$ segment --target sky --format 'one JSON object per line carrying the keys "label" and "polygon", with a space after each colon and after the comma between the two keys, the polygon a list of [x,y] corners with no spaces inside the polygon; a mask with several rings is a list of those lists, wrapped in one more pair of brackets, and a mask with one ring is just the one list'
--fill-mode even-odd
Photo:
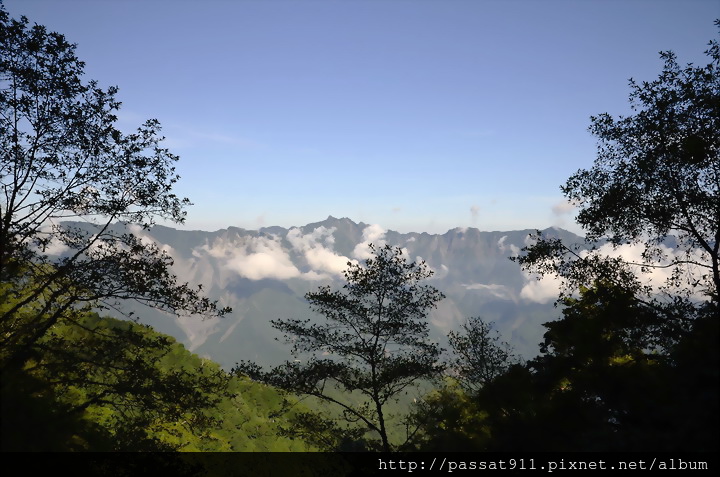
{"label": "sky", "polygon": [[485,1],[481,0],[254,1],[206,0],[1,0],[12,17],[25,16],[77,44],[77,56],[86,63],[85,78],[97,80],[102,87],[119,86],[119,129],[129,132],[151,117],[161,122],[166,147],[179,156],[177,194],[192,199],[184,229],[215,230],[232,226],[254,229],[275,225],[290,227],[324,220],[329,214],[398,231],[440,233],[456,227],[473,227],[488,231],[561,227],[580,233],[559,188],[577,169],[591,167],[596,154],[596,139],[587,131],[591,116],[606,112],[614,116],[630,114],[628,79],[655,80],[664,65],[657,52],[673,50],[681,63],[707,64],[707,42],[719,36],[713,20],[720,17],[720,3],[716,0]]}

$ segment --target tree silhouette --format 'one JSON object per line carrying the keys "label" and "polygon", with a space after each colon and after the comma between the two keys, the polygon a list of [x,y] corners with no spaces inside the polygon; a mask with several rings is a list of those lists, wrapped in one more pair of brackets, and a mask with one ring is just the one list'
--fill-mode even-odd
{"label": "tree silhouette", "polygon": [[496,329],[493,334],[493,323],[488,323],[477,317],[471,317],[464,322],[458,332],[452,331],[448,333],[449,342],[453,350],[455,357],[451,363],[463,387],[471,391],[477,391],[507,370],[510,366],[519,362],[510,345],[500,340],[500,336]]}
{"label": "tree silhouette", "polygon": [[[100,89],[95,82],[82,82],[84,64],[75,57],[75,47],[60,34],[49,32],[41,25],[29,26],[27,19],[13,20],[4,9],[0,9],[0,187],[0,282],[14,285],[4,289],[5,299],[14,303],[0,315],[2,331],[0,363],[21,365],[33,345],[56,323],[79,310],[121,306],[122,300],[131,299],[172,312],[219,314],[226,312],[185,284],[178,284],[169,267],[173,260],[154,244],[148,244],[124,228],[112,225],[121,220],[149,228],[158,217],[182,223],[189,201],[172,194],[172,187],[178,179],[172,164],[179,158],[160,146],[159,123],[150,119],[133,134],[123,135],[114,125],[120,103],[114,98],[118,88]],[[36,315],[19,317],[19,310],[31,305],[36,308]],[[71,219],[84,221],[84,226],[61,223]]]}
{"label": "tree silhouette", "polygon": [[[571,246],[538,233],[537,242],[515,258],[526,271],[554,275],[564,280],[557,303],[562,306],[562,318],[547,324],[540,355],[522,365],[513,365],[485,382],[471,398],[448,387],[431,397],[420,419],[429,419],[431,427],[422,434],[429,449],[443,449],[447,442],[459,443],[466,450],[507,451],[716,451],[718,444],[718,344],[720,320],[718,256],[720,241],[720,49],[717,41],[709,42],[709,65],[680,68],[671,52],[660,53],[666,64],[656,81],[638,83],[631,80],[633,115],[616,119],[607,114],[593,117],[590,131],[599,138],[598,156],[592,168],[574,173],[561,189],[569,200],[579,207],[578,222],[587,233],[585,246]],[[481,359],[465,373],[486,374]],[[456,349],[464,355],[469,344],[452,336]],[[487,328],[480,326],[478,335],[481,345],[487,342]],[[634,260],[622,254],[628,250],[637,252]],[[437,425],[451,422],[448,430]]]}
{"label": "tree silhouette", "polygon": [[[575,172],[561,189],[569,200],[579,206],[578,222],[586,232],[587,251],[542,236],[517,259],[527,271],[558,276],[565,281],[558,303],[564,305],[563,318],[548,324],[541,356],[528,363],[529,373],[514,383],[526,382],[530,405],[503,418],[494,411],[496,446],[507,447],[517,435],[537,435],[540,428],[552,429],[554,438],[543,440],[550,450],[709,450],[717,448],[718,403],[718,326],[720,322],[720,47],[714,39],[706,52],[711,61],[705,66],[680,67],[673,52],[663,52],[664,66],[658,80],[642,82],[630,81],[633,115],[616,119],[607,114],[592,117],[591,132],[599,138],[598,155],[592,168]],[[632,247],[641,252],[631,260],[622,253]],[[512,384],[513,380],[504,377],[494,385]]]}
{"label": "tree silhouette", "polygon": [[[370,245],[373,256],[365,260],[364,265],[348,262],[348,268],[344,273],[346,283],[341,290],[332,290],[328,285],[305,295],[312,309],[326,317],[321,324],[298,320],[273,320],[273,327],[285,333],[286,342],[293,344],[292,353],[297,359],[265,372],[253,363],[242,362],[236,367],[235,372],[294,393],[313,396],[341,407],[346,421],[360,423],[380,436],[382,450],[389,451],[393,448],[388,437],[386,406],[419,380],[434,378],[443,368],[438,361],[441,350],[428,339],[427,313],[445,296],[434,287],[420,283],[433,274],[423,262],[408,262],[401,249],[388,246],[378,247]],[[356,392],[366,398],[358,404],[334,391],[338,389],[348,393]]]}
{"label": "tree silhouette", "polygon": [[[542,239],[518,260],[528,270],[540,273],[554,273],[564,278],[570,293],[580,286],[590,286],[594,280],[609,280],[625,289],[632,289],[640,297],[666,295],[665,310],[680,305],[678,315],[687,312],[688,298],[702,294],[717,304],[720,293],[720,72],[720,45],[712,40],[706,53],[711,60],[705,67],[689,65],[681,69],[672,51],[660,53],[665,62],[662,72],[657,80],[639,83],[630,79],[630,101],[635,114],[616,119],[606,113],[592,118],[590,131],[599,138],[598,155],[592,168],[580,170],[571,177],[561,189],[568,199],[579,206],[577,221],[586,232],[586,241],[594,247],[591,253],[582,254],[553,239]],[[627,245],[640,246],[642,253],[639,261],[603,257],[596,250],[603,239],[616,247]],[[648,284],[637,277],[660,269],[671,272],[661,286]],[[663,303],[654,299],[653,306],[662,307]]]}
{"label": "tree silhouette", "polygon": [[[154,243],[148,243],[128,229],[127,224],[146,230],[160,218],[182,223],[189,200],[177,197],[171,190],[179,178],[172,167],[178,158],[162,146],[158,120],[148,120],[133,133],[124,134],[114,126],[120,103],[116,98],[117,88],[101,89],[95,81],[83,82],[84,63],[75,56],[75,45],[68,43],[63,35],[36,24],[31,26],[25,16],[15,21],[0,4],[0,304],[0,366],[3,401],[10,395],[19,404],[16,385],[19,380],[29,383],[49,377],[57,383],[64,379],[89,380],[98,375],[117,375],[112,366],[127,368],[125,376],[138,376],[151,367],[128,364],[129,354],[141,348],[149,352],[145,359],[162,352],[163,345],[133,332],[108,331],[86,326],[83,322],[92,311],[110,308],[122,311],[124,301],[133,300],[168,312],[217,316],[228,312],[187,284],[178,283],[170,268],[173,260]],[[154,393],[146,389],[143,398],[128,378],[120,382],[104,381],[135,395],[138,401]],[[170,402],[172,393],[159,390],[172,382],[156,382],[155,397]],[[122,364],[103,358],[103,347],[112,356],[123,356]],[[88,342],[105,344],[94,351],[81,345]],[[88,394],[88,405],[104,393]],[[3,405],[3,416],[11,415],[14,409]],[[83,341],[71,337],[84,334]],[[86,336],[95,333],[94,341]]]}

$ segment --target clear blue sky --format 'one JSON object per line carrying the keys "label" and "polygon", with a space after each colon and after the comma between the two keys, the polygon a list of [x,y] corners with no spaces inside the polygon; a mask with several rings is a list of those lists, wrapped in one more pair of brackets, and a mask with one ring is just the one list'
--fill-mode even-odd
{"label": "clear blue sky", "polygon": [[707,64],[703,53],[709,40],[719,35],[712,21],[720,16],[718,0],[496,1],[392,1],[315,1],[3,0],[12,17],[24,15],[78,44],[77,54],[86,64],[86,77],[106,86],[120,86],[120,127],[128,131],[150,117],[161,121],[168,148],[180,155],[178,193],[193,200],[185,228],[212,230],[233,225],[252,229],[271,225],[292,226],[321,220],[330,215],[381,225],[388,230],[441,232],[460,225],[495,231],[560,225],[572,229],[572,214],[560,214],[560,185],[579,168],[590,167],[595,156],[595,140],[587,131],[590,115],[606,112],[616,115],[628,113],[628,79],[653,80],[662,69],[659,50],[675,50],[681,63]]}

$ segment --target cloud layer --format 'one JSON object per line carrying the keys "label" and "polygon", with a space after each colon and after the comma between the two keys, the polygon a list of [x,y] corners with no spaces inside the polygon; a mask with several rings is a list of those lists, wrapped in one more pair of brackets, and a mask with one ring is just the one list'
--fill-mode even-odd
{"label": "cloud layer", "polygon": [[[361,241],[354,247],[352,258],[338,253],[334,249],[336,228],[319,227],[304,235],[300,228],[290,229],[284,238],[276,235],[267,235],[239,237],[233,240],[223,237],[195,248],[192,255],[198,258],[208,256],[214,258],[222,268],[233,272],[242,277],[252,280],[273,279],[284,280],[292,278],[299,278],[307,280],[318,280],[329,279],[340,276],[348,267],[348,263],[356,263],[372,256],[369,243],[384,247],[386,231],[378,225],[370,225],[364,229]],[[308,265],[305,269],[303,262]]]}
{"label": "cloud layer", "polygon": [[257,237],[244,237],[237,241],[230,241],[219,239],[195,249],[194,254],[200,254],[204,253],[216,259],[221,259],[225,268],[233,271],[243,277],[253,280],[259,280],[267,278],[272,278],[281,280],[300,276],[302,274],[293,263],[289,255],[283,248],[279,237],[273,236],[261,236]]}
{"label": "cloud layer", "polygon": [[348,266],[348,262],[354,262],[347,257],[337,254],[333,249],[335,227],[328,229],[323,226],[317,228],[311,233],[303,235],[300,229],[296,228],[290,230],[286,237],[291,244],[294,250],[302,255],[314,273],[313,278],[326,278],[329,276],[339,276]]}
{"label": "cloud layer", "polygon": [[364,228],[361,242],[355,246],[352,254],[356,259],[363,260],[372,257],[372,253],[369,246],[371,243],[377,247],[383,247],[387,242],[384,240],[386,231],[380,226],[375,224]]}
{"label": "cloud layer", "polygon": [[[595,253],[610,258],[620,258],[629,265],[642,284],[651,286],[656,291],[663,287],[667,287],[673,277],[673,272],[678,268],[670,265],[673,261],[685,259],[681,251],[660,244],[659,248],[664,256],[664,259],[643,270],[641,264],[646,263],[642,255],[645,247],[640,244],[630,244],[614,247],[609,243],[600,247]],[[546,275],[538,280],[537,275],[524,273],[527,282],[521,290],[520,297],[526,300],[539,303],[547,303],[557,298],[562,285],[562,280],[554,276]],[[703,271],[700,267],[691,267],[685,266],[681,272],[681,277],[688,283],[700,282]],[[709,263],[701,250],[695,250],[690,259],[698,263]],[[695,291],[693,296],[699,299],[703,298],[701,287],[694,287]],[[584,250],[579,256],[586,257],[591,253]]]}

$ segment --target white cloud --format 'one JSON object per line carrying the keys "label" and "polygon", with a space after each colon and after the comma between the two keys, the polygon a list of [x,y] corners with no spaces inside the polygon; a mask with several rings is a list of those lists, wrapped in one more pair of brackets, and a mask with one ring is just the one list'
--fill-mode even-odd
{"label": "white cloud", "polygon": [[[598,249],[598,254],[614,258],[621,258],[626,262],[637,264],[631,266],[642,283],[651,286],[656,289],[665,285],[671,280],[673,273],[678,268],[672,265],[665,268],[657,268],[669,265],[675,260],[683,260],[688,257],[681,256],[682,252],[660,244],[659,248],[664,257],[660,262],[654,263],[655,267],[650,267],[644,272],[639,264],[646,262],[642,256],[644,246],[640,244],[628,244],[613,248],[609,242]],[[705,271],[697,267],[684,267],[683,274],[689,282],[702,282],[701,277]],[[702,250],[696,249],[689,258],[698,263],[709,263],[709,259]],[[702,298],[700,287],[696,287],[696,298]],[[584,252],[581,256],[587,256],[588,252]]]}
{"label": "white cloud", "polygon": [[258,245],[257,252],[246,255],[238,255],[229,260],[225,266],[236,271],[241,275],[253,280],[259,280],[265,278],[288,279],[299,275],[299,271],[282,252],[276,253],[277,251],[263,245]]}
{"label": "white cloud", "polygon": [[[52,256],[60,256],[65,252],[69,251],[71,249],[57,237],[62,234],[61,233],[62,228],[57,226],[52,225],[45,223],[39,230],[39,235],[50,235],[50,239],[48,243],[44,248],[42,252]],[[31,245],[31,247],[36,248],[30,239],[27,237],[23,243]]]}
{"label": "white cloud", "polygon": [[472,205],[470,208],[471,216],[473,222],[476,222],[479,216],[480,208],[480,207],[476,205]]}
{"label": "white cloud", "polygon": [[506,252],[504,251],[509,250],[511,255],[516,256],[520,254],[520,248],[513,244],[505,244],[505,240],[507,239],[507,234],[498,240],[497,244],[501,252]]}
{"label": "white cloud", "polygon": [[553,226],[558,227],[566,227],[566,217],[574,212],[577,208],[577,204],[573,202],[565,200],[562,200],[552,206],[552,212],[554,216]]}
{"label": "white cloud", "polygon": [[486,291],[499,298],[506,299],[512,299],[512,294],[510,290],[507,286],[498,284],[488,284],[475,283],[471,284],[462,284],[463,287],[468,290],[479,290]]}
{"label": "white cloud", "polygon": [[559,216],[568,214],[573,212],[577,207],[577,205],[570,201],[564,200],[557,203],[552,206],[552,211],[554,215]]}
{"label": "white cloud", "polygon": [[127,228],[134,236],[138,238],[143,245],[148,246],[155,244],[159,247],[160,250],[165,252],[172,257],[174,253],[174,249],[170,245],[166,244],[161,244],[155,240],[155,239],[148,235],[147,231],[137,224],[129,224]]}
{"label": "white cloud", "polygon": [[45,247],[44,252],[51,256],[60,256],[71,249],[66,245],[57,239],[53,238],[47,246]]}
{"label": "white cloud", "polygon": [[300,271],[295,267],[286,251],[282,247],[278,238],[273,236],[261,236],[259,237],[244,237],[238,242],[231,243],[225,240],[216,240],[212,245],[206,244],[195,249],[193,254],[197,256],[203,252],[222,261],[224,268],[231,270],[243,277],[253,280],[260,280],[265,278],[286,279],[301,276]]}
{"label": "white cloud", "polygon": [[[317,228],[310,233],[303,235],[300,229],[296,228],[291,229],[287,234],[286,238],[291,244],[294,250],[301,252],[315,274],[304,277],[310,279],[316,279],[325,278],[326,274],[339,275],[347,268],[347,264],[351,260],[347,257],[339,255],[332,250],[332,246],[334,242],[333,234],[336,229],[335,227],[328,229],[323,226]],[[331,248],[326,248],[323,243],[329,247]]]}
{"label": "white cloud", "polygon": [[432,269],[434,274],[431,278],[437,280],[445,278],[449,273],[449,269],[446,265],[442,264],[440,266],[440,270],[436,270]]}
{"label": "white cloud", "polygon": [[[644,248],[642,244],[627,244],[615,248],[609,243],[602,246],[594,253],[610,258],[621,258],[625,262],[629,264],[642,284],[651,286],[655,290],[667,285],[677,267],[658,268],[669,264],[676,259],[681,259],[680,252],[661,244],[659,248],[666,257],[659,262],[655,263],[656,267],[650,267],[643,272],[641,265],[644,261],[642,255]],[[547,303],[557,298],[563,281],[555,276],[547,275],[538,280],[536,275],[525,273],[527,282],[523,287],[520,294],[521,298],[538,303]],[[686,268],[683,273],[689,283],[697,281],[702,274],[703,270]],[[701,250],[696,250],[691,256],[691,260],[701,263],[708,263]],[[697,286],[694,296],[699,299],[703,297],[701,288]],[[591,252],[583,251],[579,255],[586,258]]]}
{"label": "white cloud", "polygon": [[372,253],[368,244],[372,243],[376,247],[382,247],[387,243],[384,239],[386,231],[380,226],[375,224],[366,227],[363,231],[363,236],[361,242],[355,246],[352,255],[356,258],[362,260],[372,257]]}
{"label": "white cloud", "polygon": [[532,274],[524,273],[528,281],[521,290],[520,297],[525,300],[543,304],[551,302],[558,298],[562,282],[558,277],[549,275],[544,276],[538,280],[536,275]]}

